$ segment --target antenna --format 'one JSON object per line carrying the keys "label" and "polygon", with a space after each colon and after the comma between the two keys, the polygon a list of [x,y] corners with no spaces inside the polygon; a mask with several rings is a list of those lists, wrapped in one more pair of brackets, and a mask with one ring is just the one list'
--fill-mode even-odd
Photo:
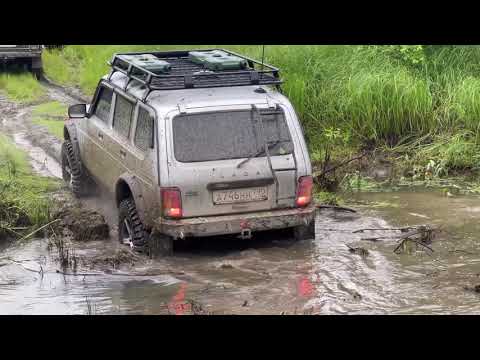
{"label": "antenna", "polygon": [[262,45],[262,63],[261,61],[262,68],[262,72],[260,78],[261,79],[263,75],[264,65],[265,48],[265,45]]}

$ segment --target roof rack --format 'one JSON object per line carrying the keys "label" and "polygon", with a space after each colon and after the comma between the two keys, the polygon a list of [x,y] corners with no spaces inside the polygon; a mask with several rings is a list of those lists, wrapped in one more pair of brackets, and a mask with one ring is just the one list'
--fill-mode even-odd
{"label": "roof rack", "polygon": [[[226,87],[237,86],[262,85],[273,85],[279,88],[282,81],[279,76],[279,69],[274,67],[224,49],[203,49],[201,50],[190,50],[200,52],[207,51],[220,50],[243,59],[247,61],[247,68],[240,70],[206,71],[202,65],[196,64],[189,60],[189,51],[147,52],[139,52],[115,54],[112,60],[109,64],[112,68],[108,78],[110,80],[113,74],[117,71],[126,75],[128,79],[123,90],[126,90],[131,81],[135,80],[145,85],[148,90],[142,100],[144,102],[151,92],[155,90],[172,90],[196,88]],[[156,74],[144,68],[139,67],[122,57],[125,55],[142,55],[149,54],[154,56],[171,64],[171,69],[168,74]]]}

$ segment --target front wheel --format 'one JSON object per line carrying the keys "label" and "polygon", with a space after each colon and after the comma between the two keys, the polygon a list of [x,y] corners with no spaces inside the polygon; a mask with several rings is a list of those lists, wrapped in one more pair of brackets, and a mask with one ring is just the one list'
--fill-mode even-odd
{"label": "front wheel", "polygon": [[62,165],[62,175],[63,179],[68,185],[71,189],[74,195],[78,198],[87,195],[87,180],[82,171],[82,166],[81,161],[76,155],[72,144],[69,140],[65,140],[62,145],[61,151]]}

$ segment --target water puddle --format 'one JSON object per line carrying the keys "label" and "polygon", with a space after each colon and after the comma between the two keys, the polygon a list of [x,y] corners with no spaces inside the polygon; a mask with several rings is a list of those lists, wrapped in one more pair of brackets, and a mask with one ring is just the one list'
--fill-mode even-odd
{"label": "water puddle", "polygon": [[42,176],[49,177],[62,178],[62,172],[61,167],[57,160],[52,157],[45,152],[42,148],[33,145],[28,139],[25,133],[21,132],[13,134],[13,138],[14,142],[18,147],[26,152],[30,158],[30,162],[32,167],[36,173]]}

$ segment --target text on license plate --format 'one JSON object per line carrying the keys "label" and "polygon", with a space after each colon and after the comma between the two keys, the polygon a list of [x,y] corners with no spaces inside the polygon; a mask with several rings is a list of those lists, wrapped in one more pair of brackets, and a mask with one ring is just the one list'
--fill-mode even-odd
{"label": "text on license plate", "polygon": [[213,192],[213,200],[214,204],[218,204],[239,203],[246,202],[263,201],[268,199],[267,187],[257,187],[259,188],[238,189],[217,191]]}

